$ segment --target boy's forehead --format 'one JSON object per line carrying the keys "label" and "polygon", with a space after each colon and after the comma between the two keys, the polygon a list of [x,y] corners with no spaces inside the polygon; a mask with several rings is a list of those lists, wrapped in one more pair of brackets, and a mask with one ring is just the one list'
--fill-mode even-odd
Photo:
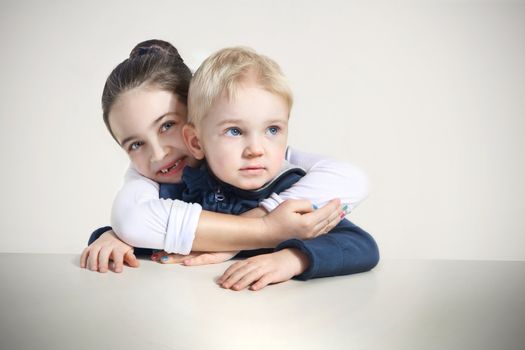
{"label": "boy's forehead", "polygon": [[291,107],[288,103],[286,98],[277,92],[271,89],[271,87],[265,86],[257,75],[247,76],[236,81],[224,88],[215,101],[217,103],[224,102],[234,106],[244,101],[239,101],[239,99],[247,98],[250,94],[252,98],[258,100],[263,98],[263,95],[273,95],[274,98],[285,100],[289,112]]}
{"label": "boy's forehead", "polygon": [[208,112],[201,121],[203,126],[221,124],[230,121],[278,121],[287,122],[290,110],[287,102],[282,96],[266,89],[259,84],[239,84],[234,91],[225,89],[223,91],[214,102]]}

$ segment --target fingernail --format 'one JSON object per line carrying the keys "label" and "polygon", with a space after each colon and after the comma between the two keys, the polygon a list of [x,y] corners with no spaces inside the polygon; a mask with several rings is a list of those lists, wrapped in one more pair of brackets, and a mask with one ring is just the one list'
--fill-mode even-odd
{"label": "fingernail", "polygon": [[346,204],[344,204],[342,208],[342,210],[346,212],[347,208],[348,210],[348,205]]}
{"label": "fingernail", "polygon": [[159,259],[163,262],[167,262],[169,258],[167,257],[169,256],[164,255],[166,256],[163,256]]}
{"label": "fingernail", "polygon": [[318,208],[318,206],[314,204],[312,204],[312,208],[315,210],[319,209]]}
{"label": "fingernail", "polygon": [[346,212],[341,212],[340,217],[340,218],[344,218],[346,214],[344,213]]}

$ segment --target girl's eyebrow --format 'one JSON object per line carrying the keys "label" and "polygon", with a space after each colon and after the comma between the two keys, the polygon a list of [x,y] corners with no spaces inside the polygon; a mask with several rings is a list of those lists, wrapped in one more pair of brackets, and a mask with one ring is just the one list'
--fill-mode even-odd
{"label": "girl's eyebrow", "polygon": [[[171,115],[175,115],[178,114],[174,111],[172,112],[168,112],[155,119],[150,125],[150,127],[152,127],[159,123],[159,121],[160,121],[167,116]],[[134,139],[140,138],[139,137],[135,135],[131,135],[131,136],[125,138],[121,143],[121,147],[124,147],[124,145]]]}

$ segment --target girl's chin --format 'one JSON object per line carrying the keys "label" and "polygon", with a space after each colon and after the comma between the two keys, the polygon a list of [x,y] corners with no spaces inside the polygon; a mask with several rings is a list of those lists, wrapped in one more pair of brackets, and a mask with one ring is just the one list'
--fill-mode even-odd
{"label": "girl's chin", "polygon": [[181,176],[159,176],[157,175],[154,180],[154,181],[159,183],[174,184],[179,183],[182,181]]}

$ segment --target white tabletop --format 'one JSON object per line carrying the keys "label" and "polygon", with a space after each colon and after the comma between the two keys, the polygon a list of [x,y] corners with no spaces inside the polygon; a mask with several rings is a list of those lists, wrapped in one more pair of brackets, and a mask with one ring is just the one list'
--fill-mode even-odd
{"label": "white tabletop", "polygon": [[122,274],[100,274],[78,268],[78,255],[10,254],[0,254],[0,350],[31,349],[193,349],[330,349],[525,349],[525,262],[449,261],[425,260],[384,260],[371,272],[356,275],[312,280],[307,282],[292,281],[268,287],[258,292],[246,291],[236,292],[222,289],[213,282],[226,268],[229,263],[199,267],[162,265],[142,259],[139,269],[126,268]]}

